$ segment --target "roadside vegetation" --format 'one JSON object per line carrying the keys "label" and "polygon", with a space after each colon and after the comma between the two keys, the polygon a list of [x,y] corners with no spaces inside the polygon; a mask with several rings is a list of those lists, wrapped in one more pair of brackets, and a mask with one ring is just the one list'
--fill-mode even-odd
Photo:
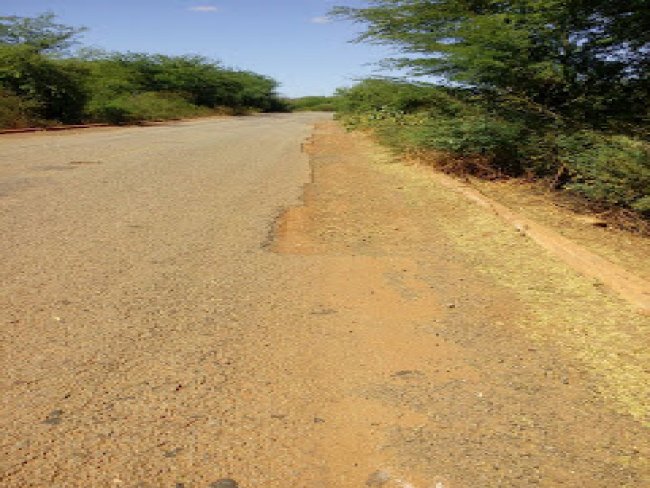
{"label": "roadside vegetation", "polygon": [[221,113],[230,114],[243,114],[255,111],[286,111],[288,106],[276,94],[278,84],[275,80],[256,73],[226,68],[214,61],[198,56],[170,56],[140,53],[117,53],[82,49],[74,52],[70,50],[83,30],[56,23],[54,14],[44,14],[34,18],[14,17],[0,17],[0,128],[17,128],[32,125],[46,125],[90,122],[133,123]]}
{"label": "roadside vegetation", "polygon": [[338,98],[330,96],[304,96],[306,97],[295,98],[287,100],[287,102],[291,110],[296,111],[311,111],[334,112],[337,108],[336,102]]}
{"label": "roadside vegetation", "polygon": [[437,165],[446,171],[492,178],[521,177],[547,181],[550,186],[584,197],[597,208],[623,207],[650,219],[650,12],[644,2],[596,0],[591,2],[544,0],[473,1],[373,0],[364,8],[337,7],[332,13],[366,26],[358,40],[386,44],[401,50],[403,56],[385,61],[390,66],[409,70],[411,74],[436,83],[424,83],[387,79],[369,79],[338,92],[337,106],[340,118],[350,127],[372,128],[380,140],[398,150]]}

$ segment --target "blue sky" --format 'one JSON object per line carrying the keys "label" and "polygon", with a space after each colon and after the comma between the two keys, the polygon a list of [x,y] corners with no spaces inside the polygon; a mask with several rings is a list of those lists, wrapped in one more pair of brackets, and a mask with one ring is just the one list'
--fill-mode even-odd
{"label": "blue sky", "polygon": [[146,52],[170,54],[199,54],[222,61],[225,65],[247,69],[271,76],[281,82],[280,92],[288,96],[321,95],[331,94],[335,88],[352,84],[356,79],[376,72],[377,67],[371,65],[391,54],[387,48],[349,43],[359,28],[348,22],[339,21],[331,22],[325,16],[332,5],[363,5],[361,0],[94,0],[0,0],[0,15],[32,16],[47,11],[57,14],[61,23],[90,28],[83,38],[83,44],[110,50]]}

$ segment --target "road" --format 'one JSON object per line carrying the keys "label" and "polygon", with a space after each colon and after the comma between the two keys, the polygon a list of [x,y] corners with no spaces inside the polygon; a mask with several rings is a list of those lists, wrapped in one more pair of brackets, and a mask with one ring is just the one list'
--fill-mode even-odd
{"label": "road", "polygon": [[[5,376],[3,423],[4,438],[3,473],[10,486],[102,486],[124,476],[125,482],[153,480],[170,465],[171,453],[181,445],[203,476],[219,474],[223,444],[219,434],[229,400],[223,393],[228,371],[238,360],[227,344],[247,338],[264,320],[249,304],[267,298],[281,305],[294,299],[280,284],[291,269],[271,260],[263,248],[279,209],[297,201],[309,176],[308,162],[299,149],[318,116],[299,116],[271,116],[192,122],[168,126],[4,138],[1,143],[2,313]],[[174,438],[194,423],[190,441]]]}
{"label": "road", "polygon": [[[643,364],[630,347],[643,341],[644,321],[612,296],[594,287],[491,218],[471,214],[458,196],[432,190],[433,182],[392,165],[373,166],[373,147],[367,140],[344,133],[320,113],[198,120],[148,128],[102,129],[52,134],[13,135],[0,139],[1,299],[3,391],[0,485],[11,487],[310,487],[641,486],[648,480],[648,437],[638,409],[648,383],[629,380]],[[600,369],[593,357],[600,347],[619,347],[628,354],[611,354],[613,368]],[[585,347],[593,323],[612,340]],[[319,130],[302,150],[316,123]]]}

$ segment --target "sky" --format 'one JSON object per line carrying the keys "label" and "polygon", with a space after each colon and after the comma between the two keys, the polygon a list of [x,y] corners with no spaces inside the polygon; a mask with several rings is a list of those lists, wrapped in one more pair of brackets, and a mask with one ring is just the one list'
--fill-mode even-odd
{"label": "sky", "polygon": [[280,94],[291,97],[332,94],[336,88],[353,84],[356,79],[379,73],[376,63],[393,53],[386,47],[350,43],[362,27],[349,22],[329,19],[326,14],[333,5],[363,6],[364,0],[0,0],[0,15],[32,16],[48,11],[56,13],[59,23],[89,28],[81,40],[83,45],[115,51],[147,52],[173,55],[198,54],[220,61],[226,66],[250,70],[272,77],[280,82]]}

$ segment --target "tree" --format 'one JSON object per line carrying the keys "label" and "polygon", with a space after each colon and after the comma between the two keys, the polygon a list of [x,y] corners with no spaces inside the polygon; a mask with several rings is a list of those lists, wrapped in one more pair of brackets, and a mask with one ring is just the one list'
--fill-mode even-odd
{"label": "tree", "polygon": [[4,16],[0,18],[0,44],[19,45],[28,45],[39,52],[56,53],[64,51],[76,43],[77,36],[86,30],[85,28],[76,28],[55,22],[55,14],[48,12],[34,17]]}
{"label": "tree", "polygon": [[406,55],[391,61],[395,66],[410,68],[415,75],[434,75],[458,82],[487,94],[519,100],[526,109],[569,118],[575,122],[586,123],[604,116],[616,116],[639,122],[648,114],[642,102],[632,106],[622,101],[631,97],[640,102],[648,95],[648,76],[650,7],[648,0],[594,0],[371,0],[365,8],[337,7],[333,14],[365,24],[366,30],[357,40],[389,44],[397,47]]}
{"label": "tree", "polygon": [[77,64],[68,60],[54,59],[55,55],[62,53],[76,42],[75,38],[84,30],[56,23],[54,13],[45,13],[33,18],[12,16],[0,17],[0,87],[20,97],[27,106],[36,107],[33,111],[39,118],[73,122],[81,120],[87,95],[83,86],[86,70]]}
{"label": "tree", "polygon": [[45,119],[58,120],[65,122],[78,122],[83,116],[83,111],[87,98],[87,94],[83,86],[86,70],[71,61],[52,60],[40,54],[28,45],[0,45],[0,87],[9,90],[31,104],[39,107],[39,116]]}
{"label": "tree", "polygon": [[76,38],[85,29],[70,27],[56,22],[54,14],[46,13],[33,18],[17,17],[0,17],[0,93],[4,98],[0,104],[0,123],[4,126],[24,124],[28,119],[40,124],[45,121],[76,122],[82,120],[108,120],[112,122],[134,122],[139,120],[164,119],[210,113],[215,108],[229,107],[234,112],[246,112],[250,109],[266,111],[283,108],[275,91],[277,83],[272,79],[250,72],[225,68],[215,61],[199,56],[170,56],[159,54],[133,53],[114,53],[97,50],[81,50],[73,57],[66,50],[76,42]]}

